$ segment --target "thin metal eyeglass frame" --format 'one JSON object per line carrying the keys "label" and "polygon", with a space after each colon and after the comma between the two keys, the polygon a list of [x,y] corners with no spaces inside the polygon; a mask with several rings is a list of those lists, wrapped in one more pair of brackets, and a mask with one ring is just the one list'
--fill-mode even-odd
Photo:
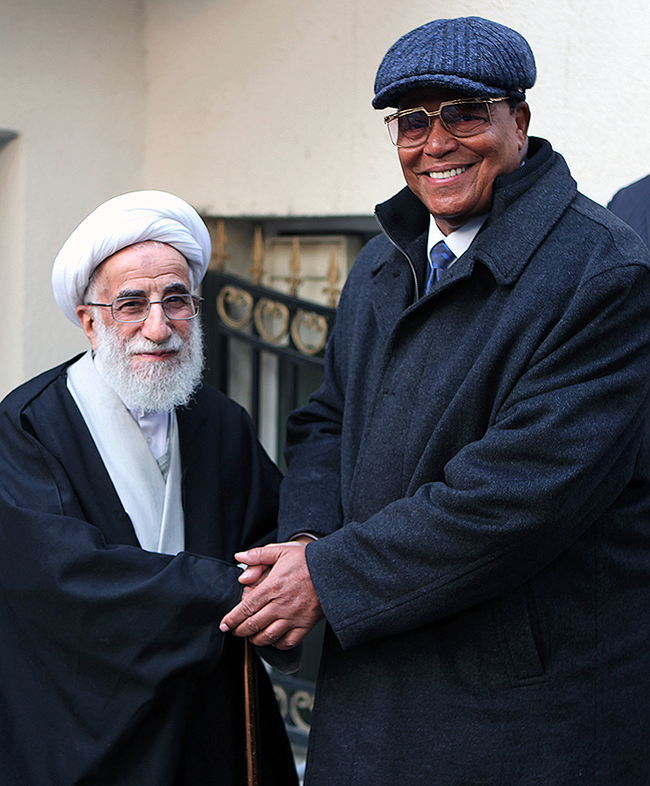
{"label": "thin metal eyeglass frame", "polygon": [[[177,293],[173,295],[169,295],[158,301],[151,301],[143,296],[135,298],[124,297],[115,299],[112,303],[89,303],[83,304],[90,306],[107,307],[111,309],[111,314],[114,320],[124,324],[135,324],[145,322],[149,315],[151,305],[160,304],[162,308],[166,318],[172,321],[187,321],[195,318],[199,315],[201,304],[205,299],[195,295],[188,295],[193,300],[196,311],[192,316],[179,318],[169,316],[165,307],[165,301],[169,298],[179,297]],[[114,303],[120,300],[130,300],[132,299],[143,299],[148,301],[148,305],[146,314],[143,318],[135,320],[129,320],[119,319],[116,317],[113,309]]]}
{"label": "thin metal eyeglass frame", "polygon": [[[426,137],[420,142],[409,144],[398,144],[393,138],[388,127],[390,141],[397,147],[414,148],[424,145],[427,141],[433,127],[433,118],[439,115],[441,123],[446,130],[456,138],[467,138],[485,133],[492,124],[490,105],[501,101],[508,100],[507,96],[496,98],[467,98],[441,102],[438,110],[431,112],[422,107],[417,107],[401,110],[388,116],[384,117],[384,122],[387,126],[392,121],[404,116],[417,112],[423,112],[428,118],[429,122]],[[443,119],[441,114],[446,106],[467,104],[470,103],[482,103],[486,104],[488,119],[488,125],[481,130],[470,134],[459,134],[447,126]]]}

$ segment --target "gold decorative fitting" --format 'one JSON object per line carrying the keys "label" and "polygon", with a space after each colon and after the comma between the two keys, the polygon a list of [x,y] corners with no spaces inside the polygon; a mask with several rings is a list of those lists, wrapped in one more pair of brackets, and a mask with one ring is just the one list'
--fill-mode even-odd
{"label": "gold decorative fitting", "polygon": [[254,285],[260,285],[264,271],[263,258],[263,239],[261,226],[256,226],[254,231],[253,250],[252,256],[253,260],[253,264],[250,270],[251,280]]}
{"label": "gold decorative fitting", "polygon": [[273,689],[277,703],[278,703],[280,713],[283,718],[287,715],[288,711],[288,698],[287,691],[281,686],[276,683],[273,684]]}
{"label": "gold decorative fitting", "polygon": [[227,239],[226,228],[224,219],[218,219],[216,225],[215,240],[210,263],[210,269],[221,273],[225,267],[225,262],[228,256],[226,249]]}
{"label": "gold decorative fitting", "polygon": [[[258,301],[254,311],[254,319],[255,325],[259,333],[267,343],[275,345],[281,344],[287,337],[290,313],[288,308],[284,304],[267,298],[263,298]],[[266,327],[270,322],[272,326],[270,329]],[[279,327],[275,324],[279,321]]]}
{"label": "gold decorative fitting", "polygon": [[306,355],[315,355],[324,348],[327,342],[328,332],[327,320],[321,315],[303,310],[299,310],[296,314],[292,322],[291,329],[291,335],[294,342],[299,351]]}
{"label": "gold decorative fitting", "polygon": [[303,283],[303,279],[300,276],[300,266],[301,262],[300,249],[300,242],[298,237],[294,237],[292,241],[292,248],[291,261],[290,276],[285,279],[289,286],[289,292],[292,297],[297,297],[299,287]]}
{"label": "gold decorative fitting", "polygon": [[328,305],[333,308],[336,307],[337,301],[337,297],[341,292],[340,288],[336,288],[336,284],[339,278],[339,271],[337,263],[337,257],[336,250],[332,249],[330,256],[330,261],[327,278],[328,286],[323,289],[323,293],[328,295]]}
{"label": "gold decorative fitting", "polygon": [[222,288],[218,295],[216,303],[219,316],[224,324],[234,329],[241,329],[247,326],[251,320],[253,308],[253,298],[249,293],[242,289],[229,285]]}
{"label": "gold decorative fitting", "polygon": [[292,695],[290,703],[290,717],[296,727],[305,732],[310,732],[310,725],[302,718],[301,711],[305,710],[311,712],[313,708],[313,704],[314,700],[312,695],[308,692],[304,690],[299,690]]}

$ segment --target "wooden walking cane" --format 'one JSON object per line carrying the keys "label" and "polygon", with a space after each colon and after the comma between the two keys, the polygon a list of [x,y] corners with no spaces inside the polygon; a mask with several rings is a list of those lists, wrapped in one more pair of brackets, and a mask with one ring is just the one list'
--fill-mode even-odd
{"label": "wooden walking cane", "polygon": [[256,682],[254,648],[249,638],[245,638],[245,649],[244,672],[245,683],[244,687],[245,699],[245,719],[246,741],[247,773],[247,786],[259,786],[259,771],[257,725]]}

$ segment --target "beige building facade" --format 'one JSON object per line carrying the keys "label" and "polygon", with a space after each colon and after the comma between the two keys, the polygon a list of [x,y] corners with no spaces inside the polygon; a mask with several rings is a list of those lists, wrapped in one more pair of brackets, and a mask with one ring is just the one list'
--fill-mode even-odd
{"label": "beige building facade", "polygon": [[482,15],[514,27],[529,39],[538,60],[538,83],[528,94],[532,110],[531,134],[547,137],[566,158],[582,191],[605,204],[617,189],[650,172],[647,136],[650,118],[648,95],[650,6],[641,0],[615,5],[603,0],[550,0],[542,5],[534,0],[404,0],[395,3],[384,0],[0,0],[0,267],[6,288],[5,308],[0,311],[0,394],[85,347],[85,337],[59,314],[50,291],[50,269],[56,253],[76,224],[101,201],[122,192],[143,188],[167,189],[192,202],[205,217],[363,217],[403,185],[397,159],[378,114],[370,107],[375,69],[387,48],[402,33],[435,17]]}

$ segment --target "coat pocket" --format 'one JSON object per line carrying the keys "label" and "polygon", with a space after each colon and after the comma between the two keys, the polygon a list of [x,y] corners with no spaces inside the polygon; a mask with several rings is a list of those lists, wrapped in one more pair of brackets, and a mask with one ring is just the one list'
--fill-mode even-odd
{"label": "coat pocket", "polygon": [[525,684],[538,681],[545,677],[541,633],[532,592],[529,584],[526,584],[496,601],[496,612],[507,654],[509,669],[514,684]]}

